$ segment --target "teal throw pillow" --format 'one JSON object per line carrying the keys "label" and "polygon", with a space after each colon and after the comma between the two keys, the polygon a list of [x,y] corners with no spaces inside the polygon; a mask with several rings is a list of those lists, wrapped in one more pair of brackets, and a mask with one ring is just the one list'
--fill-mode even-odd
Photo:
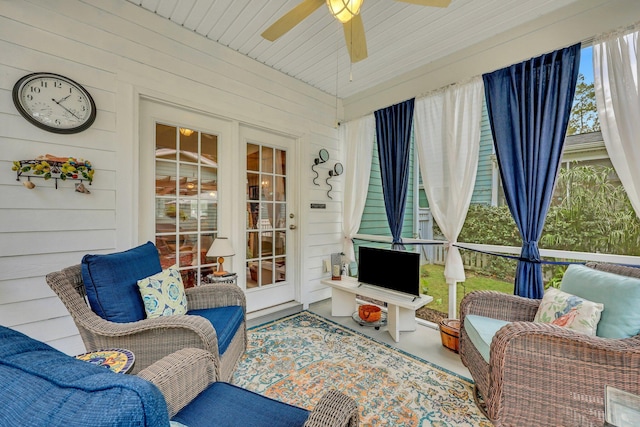
{"label": "teal throw pillow", "polygon": [[626,338],[634,336],[640,333],[640,279],[592,269],[583,265],[574,264],[569,266],[563,277],[560,288],[563,291],[597,303],[602,303],[604,307],[597,329],[596,335],[605,338]]}
{"label": "teal throw pillow", "polygon": [[148,319],[163,316],[186,314],[187,310],[187,301],[181,275],[176,264],[159,273],[143,279],[138,280],[138,285]]}

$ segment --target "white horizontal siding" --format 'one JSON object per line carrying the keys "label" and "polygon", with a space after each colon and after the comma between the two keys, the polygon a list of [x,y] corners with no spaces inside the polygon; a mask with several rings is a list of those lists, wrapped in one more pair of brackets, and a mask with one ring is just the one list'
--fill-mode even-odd
{"label": "white horizontal siding", "polygon": [[[341,150],[334,125],[336,118],[336,100],[330,96],[126,2],[115,0],[31,0],[17,2],[2,2],[0,23],[0,204],[0,324],[17,329],[71,354],[81,352],[81,340],[66,309],[45,283],[45,274],[80,262],[85,253],[107,253],[128,248],[137,243],[136,228],[130,224],[136,219],[137,192],[138,93],[244,123],[300,137],[299,158],[310,164],[320,148],[330,149],[333,160],[339,158]],[[10,97],[13,85],[21,77],[36,70],[63,74],[84,85],[94,98],[97,106],[97,118],[92,128],[78,134],[60,135],[43,131],[29,124],[17,112]],[[57,191],[54,180],[31,179],[37,186],[30,191],[20,184],[11,170],[12,161],[30,159],[45,154],[90,159],[96,171],[89,195],[74,192],[74,182],[59,182]],[[325,191],[314,188],[306,166],[301,168],[299,231],[304,233],[310,200],[327,200]],[[339,204],[321,219],[333,232],[331,237],[322,236],[324,243],[314,242],[314,247],[328,246],[328,254],[341,242],[336,227],[341,210]],[[301,238],[300,283],[306,283],[306,247],[312,239]],[[301,298],[308,300],[315,297],[303,286]],[[332,180],[339,191],[339,178]]]}

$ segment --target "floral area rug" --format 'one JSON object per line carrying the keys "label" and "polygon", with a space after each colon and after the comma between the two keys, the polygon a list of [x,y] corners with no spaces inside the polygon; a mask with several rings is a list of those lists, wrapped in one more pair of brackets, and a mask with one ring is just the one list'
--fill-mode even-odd
{"label": "floral area rug", "polygon": [[309,409],[313,408],[324,393],[332,387],[355,399],[359,407],[361,426],[427,427],[462,426],[492,427],[490,423],[475,406],[473,399],[473,382],[435,365],[376,341],[315,314],[305,311],[248,330],[248,348],[233,377],[234,384],[284,402]]}

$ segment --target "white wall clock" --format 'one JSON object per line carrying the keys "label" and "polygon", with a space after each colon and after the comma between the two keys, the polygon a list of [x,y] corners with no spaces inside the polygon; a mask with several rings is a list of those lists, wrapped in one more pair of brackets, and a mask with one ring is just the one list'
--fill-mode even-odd
{"label": "white wall clock", "polygon": [[90,127],[96,118],[96,108],[93,98],[83,86],[68,78],[57,74],[40,72],[27,75],[16,82],[13,89],[13,101],[20,114],[32,124],[47,131],[64,134],[68,134],[80,132]]}

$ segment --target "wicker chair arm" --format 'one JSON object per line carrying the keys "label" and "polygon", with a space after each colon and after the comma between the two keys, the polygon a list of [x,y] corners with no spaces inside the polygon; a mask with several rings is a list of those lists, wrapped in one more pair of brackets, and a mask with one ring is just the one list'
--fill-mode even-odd
{"label": "wicker chair arm", "polygon": [[[490,363],[491,389],[487,401],[487,409],[492,419],[499,419],[507,408],[517,407],[516,402],[529,401],[533,395],[537,406],[531,408],[532,416],[543,408],[552,413],[560,404],[562,411],[571,411],[571,405],[578,413],[585,401],[593,402],[593,410],[603,412],[604,385],[611,385],[635,393],[640,393],[640,389],[635,372],[640,364],[640,336],[624,339],[612,339],[590,336],[548,323],[528,322],[515,322],[502,327],[493,338],[490,351]],[[577,401],[574,396],[581,396]]]}
{"label": "wicker chair arm", "polygon": [[246,309],[246,298],[244,293],[237,285],[228,283],[221,283],[217,284],[207,284],[191,288],[184,289],[187,296],[187,305],[189,309],[203,309],[216,307],[235,306],[240,306]]}
{"label": "wicker chair arm", "polygon": [[540,300],[530,299],[518,296],[506,294],[494,291],[475,291],[466,295],[461,302],[460,307],[461,323],[464,324],[464,317],[469,314],[483,316],[512,322],[519,321],[532,321],[534,318],[540,304]]}
{"label": "wicker chair arm", "polygon": [[160,389],[166,400],[170,418],[178,412],[211,384],[216,381],[216,364],[215,357],[210,353],[204,350],[192,348],[179,350],[161,359],[138,373],[138,376],[153,383]]}
{"label": "wicker chair arm", "polygon": [[359,424],[359,414],[357,405],[353,399],[336,390],[331,390],[324,394],[314,409],[305,423],[303,427],[357,427]]}
{"label": "wicker chair arm", "polygon": [[[132,370],[133,374],[149,366],[157,360],[182,348],[201,348],[213,354],[218,354],[218,344],[216,332],[209,321],[202,317],[186,315],[165,316],[128,323],[120,323],[108,322],[96,315],[97,320],[89,322],[84,319],[84,327],[92,333],[84,335],[83,339],[88,352],[106,348],[126,348],[132,351],[136,356],[136,362]],[[91,326],[86,325],[91,322]]]}

